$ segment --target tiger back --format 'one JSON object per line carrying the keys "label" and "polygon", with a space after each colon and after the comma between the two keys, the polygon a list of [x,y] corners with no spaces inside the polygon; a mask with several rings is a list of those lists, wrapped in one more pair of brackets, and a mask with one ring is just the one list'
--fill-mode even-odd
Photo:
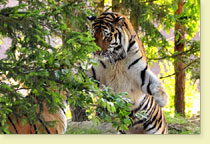
{"label": "tiger back", "polygon": [[[161,82],[149,69],[146,62],[146,58],[143,46],[127,17],[123,16],[122,14],[110,12],[102,13],[98,18],[94,17],[87,18],[92,21],[92,35],[95,39],[96,44],[102,49],[96,53],[96,58],[99,64],[96,66],[92,66],[92,67],[88,74],[91,78],[92,77],[100,82],[100,86],[105,85],[111,88],[113,93],[127,92],[129,99],[130,97],[133,104],[131,108],[132,117],[134,118],[134,122],[126,133],[167,133],[167,124],[163,115],[161,108],[167,104],[168,96]],[[147,119],[137,119],[134,117],[136,113],[143,110],[146,111]],[[142,105],[144,106],[142,109]],[[148,99],[145,101],[143,100]]]}
{"label": "tiger back", "polygon": [[[10,133],[15,134],[64,134],[64,133],[66,130],[67,126],[67,122],[66,111],[65,107],[62,108],[62,107],[55,112],[57,113],[50,113],[47,106],[45,102],[43,102],[42,105],[43,107],[39,117],[36,123],[31,124],[27,122],[23,122],[23,119],[27,119],[27,116],[25,115],[21,116],[21,117],[14,114],[14,113],[7,116],[7,121],[6,121],[9,126],[9,129]],[[51,123],[51,126],[46,123],[50,123],[48,122],[56,122],[52,125]],[[7,133],[3,131],[4,135],[5,134]],[[39,115],[38,113],[37,111],[37,115]],[[18,114],[18,109],[17,112]],[[66,105],[67,107],[67,104]]]}
{"label": "tiger back", "polygon": [[[20,113],[19,108],[17,108],[13,107],[13,111],[9,114],[7,115],[6,120],[6,124],[8,125],[8,129],[11,134],[64,134],[67,128],[67,119],[66,115],[68,103],[67,99],[66,92],[56,90],[52,89],[52,91],[56,92],[62,95],[65,98],[62,100],[63,108],[61,105],[55,113],[50,113],[47,106],[46,102],[42,102],[41,105],[39,101],[32,95],[34,94],[28,94],[30,95],[24,97],[25,99],[23,100],[29,100],[32,106],[38,103],[39,103],[39,107],[36,114],[37,118],[37,122],[32,124],[28,123],[27,119],[28,119],[27,115],[25,114]],[[0,80],[3,82],[8,82],[6,83],[13,84],[17,82],[13,79],[8,79],[5,75],[1,75]],[[16,83],[20,83],[21,88],[26,88],[23,83],[18,82]],[[3,130],[0,130],[0,133],[5,134],[7,134],[7,132]],[[55,122],[55,124],[53,125],[48,125],[49,122]],[[0,122],[0,126],[2,126],[1,124]]]}

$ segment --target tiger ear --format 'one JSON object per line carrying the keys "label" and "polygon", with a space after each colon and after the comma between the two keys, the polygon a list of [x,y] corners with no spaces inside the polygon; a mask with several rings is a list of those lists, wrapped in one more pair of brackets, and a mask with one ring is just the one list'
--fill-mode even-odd
{"label": "tiger ear", "polygon": [[125,18],[123,16],[119,16],[121,17],[116,18],[115,23],[116,26],[123,26],[125,22]]}
{"label": "tiger ear", "polygon": [[87,16],[87,19],[92,22],[96,19],[96,16]]}

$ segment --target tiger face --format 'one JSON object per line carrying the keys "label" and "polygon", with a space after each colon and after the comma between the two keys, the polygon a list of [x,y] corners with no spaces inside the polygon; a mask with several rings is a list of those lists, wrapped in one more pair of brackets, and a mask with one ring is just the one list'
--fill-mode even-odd
{"label": "tiger face", "polygon": [[101,48],[101,51],[98,51],[96,54],[101,57],[109,59],[111,63],[114,63],[119,60],[125,59],[127,55],[127,50],[130,33],[129,32],[128,27],[126,23],[126,17],[116,13],[106,12],[108,13],[104,13],[97,18],[95,17],[88,17],[88,19],[92,21],[92,30],[91,34],[95,39],[96,44]]}

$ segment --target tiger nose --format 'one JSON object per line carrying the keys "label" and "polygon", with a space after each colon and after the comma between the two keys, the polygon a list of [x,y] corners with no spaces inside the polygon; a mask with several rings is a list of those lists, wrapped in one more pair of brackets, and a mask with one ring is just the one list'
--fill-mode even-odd
{"label": "tiger nose", "polygon": [[108,46],[107,42],[106,42],[102,40],[97,40],[96,43],[102,50],[103,52],[106,51]]}

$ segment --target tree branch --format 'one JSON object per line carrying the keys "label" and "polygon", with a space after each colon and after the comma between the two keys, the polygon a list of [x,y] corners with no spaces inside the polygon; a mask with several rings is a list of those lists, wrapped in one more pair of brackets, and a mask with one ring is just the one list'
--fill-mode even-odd
{"label": "tree branch", "polygon": [[[146,58],[149,60],[162,60],[168,58],[175,58],[175,57],[183,55],[189,53],[187,52],[191,52],[192,53],[192,50],[195,48],[191,48],[191,49],[181,52],[177,53],[178,54],[168,55],[163,57],[157,58]],[[195,51],[193,51],[193,52],[197,52]]]}
{"label": "tree branch", "polygon": [[178,72],[176,72],[172,74],[165,76],[161,76],[160,79],[167,78],[177,74],[178,73],[183,70],[184,70],[196,61],[197,60],[194,60],[191,62],[181,70]]}

